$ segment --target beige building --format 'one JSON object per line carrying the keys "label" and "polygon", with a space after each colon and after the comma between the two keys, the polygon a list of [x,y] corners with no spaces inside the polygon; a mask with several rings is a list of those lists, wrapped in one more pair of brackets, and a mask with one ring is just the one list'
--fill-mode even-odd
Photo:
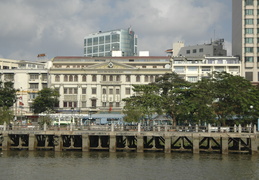
{"label": "beige building", "polygon": [[222,57],[223,56],[219,57],[172,57],[172,71],[177,73],[187,81],[192,82],[196,82],[200,80],[209,76],[213,71],[222,72],[224,71],[233,75],[240,75],[241,73],[241,63],[237,57],[226,57],[228,56]]}
{"label": "beige building", "polygon": [[73,112],[82,113],[86,113],[90,111],[95,111],[101,113],[106,113],[121,112],[124,105],[122,100],[133,95],[132,85],[137,84],[146,84],[155,81],[155,77],[171,72],[170,61],[170,57],[165,56],[159,57],[141,57],[133,56],[131,57],[55,57],[52,61],[52,66],[49,71],[50,79],[50,86],[59,90],[61,95],[60,98],[59,111],[64,113],[73,110]]}
{"label": "beige building", "polygon": [[252,82],[257,83],[259,80],[259,69],[258,56],[259,50],[258,46],[259,40],[259,25],[258,27],[259,22],[258,18],[259,14],[259,1],[255,0],[232,0],[232,14],[233,12],[232,19],[232,55],[235,56],[240,57],[242,64],[243,71],[241,75]]}

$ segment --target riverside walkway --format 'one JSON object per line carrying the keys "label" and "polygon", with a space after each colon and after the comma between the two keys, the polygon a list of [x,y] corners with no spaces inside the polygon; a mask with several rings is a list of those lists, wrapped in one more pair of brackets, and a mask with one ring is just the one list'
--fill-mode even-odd
{"label": "riverside walkway", "polygon": [[256,130],[256,126],[249,125],[245,127],[238,126],[230,127],[214,127],[209,124],[208,126],[168,126],[143,126],[139,124],[130,126],[113,124],[109,125],[99,125],[75,126],[71,125],[67,126],[49,126],[48,128],[46,124],[42,127],[30,125],[8,127],[5,125],[0,125],[0,148],[2,151],[13,150],[27,150],[31,151],[36,150],[42,150],[65,151],[69,150],[88,151],[107,151],[111,152],[124,151],[146,152],[151,151],[168,153],[179,152],[189,152],[193,153],[210,152],[226,154],[231,153],[242,153],[257,154],[258,150],[259,140],[258,142],[259,135]]}

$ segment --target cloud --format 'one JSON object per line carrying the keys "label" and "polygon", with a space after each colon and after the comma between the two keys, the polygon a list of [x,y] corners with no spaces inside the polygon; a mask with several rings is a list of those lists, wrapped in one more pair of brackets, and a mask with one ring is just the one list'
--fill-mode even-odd
{"label": "cloud", "polygon": [[1,13],[6,15],[0,17],[0,40],[0,54],[6,58],[36,60],[37,54],[41,53],[45,53],[51,58],[60,55],[83,55],[83,39],[86,35],[101,30],[103,31],[124,28],[131,26],[139,37],[139,50],[149,50],[151,55],[165,55],[164,52],[167,48],[171,48],[172,43],[180,40],[188,44],[195,44],[206,41],[213,37],[213,31],[217,28],[217,34],[231,42],[230,37],[223,37],[230,34],[229,29],[225,28],[226,22],[224,16],[230,17],[227,7],[227,4],[220,0],[173,0],[147,0],[143,1],[135,0],[57,0],[11,0],[2,0],[0,3],[0,9]]}

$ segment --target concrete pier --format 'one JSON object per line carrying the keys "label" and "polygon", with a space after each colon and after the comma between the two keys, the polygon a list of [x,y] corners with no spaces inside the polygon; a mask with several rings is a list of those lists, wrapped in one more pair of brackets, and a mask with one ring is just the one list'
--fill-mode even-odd
{"label": "concrete pier", "polygon": [[252,132],[244,133],[239,131],[235,132],[197,132],[197,128],[195,132],[153,131],[141,131],[139,127],[134,131],[116,131],[112,128],[113,131],[107,130],[94,131],[84,130],[62,130],[64,131],[47,130],[43,131],[39,130],[36,131],[32,130],[21,130],[17,131],[11,130],[0,131],[1,140],[0,145],[0,149],[4,151],[11,150],[21,150],[21,149],[33,151],[34,150],[47,150],[62,151],[66,150],[87,151],[107,151],[111,152],[124,151],[129,151],[144,152],[149,151],[169,153],[186,151],[197,154],[204,152],[209,152],[225,154],[241,152],[239,153],[258,154],[258,138],[259,134]]}

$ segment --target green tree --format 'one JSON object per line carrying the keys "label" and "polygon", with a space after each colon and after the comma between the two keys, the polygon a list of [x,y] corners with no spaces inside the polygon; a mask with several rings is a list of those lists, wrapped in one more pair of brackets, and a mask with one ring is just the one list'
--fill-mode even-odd
{"label": "green tree", "polygon": [[190,90],[191,83],[188,82],[183,79],[177,74],[173,72],[174,73],[167,73],[160,77],[156,79],[156,82],[152,83],[153,86],[157,86],[159,90],[158,91],[160,94],[161,98],[160,107],[164,113],[171,116],[173,120],[173,125],[179,124],[179,121],[185,121],[187,117],[188,114],[190,114],[192,108],[191,104],[187,98],[191,96],[191,88]]}
{"label": "green tree", "polygon": [[50,112],[55,110],[55,108],[57,105],[59,101],[58,98],[60,96],[58,91],[54,89],[49,88],[45,88],[40,91],[39,91],[38,95],[34,100],[32,104],[32,108],[34,113]]}
{"label": "green tree", "polygon": [[4,123],[2,122],[6,122],[9,123],[11,119],[12,121],[13,115],[13,111],[9,108],[12,107],[16,101],[16,94],[17,90],[13,88],[13,83],[11,82],[4,82],[6,83],[0,82],[0,124]]}
{"label": "green tree", "polygon": [[11,82],[4,82],[6,83],[0,82],[0,107],[5,107],[9,108],[13,106],[16,101],[17,97],[16,99],[16,92],[19,91],[13,88],[13,83]]}
{"label": "green tree", "polygon": [[123,99],[123,102],[124,100],[126,104],[124,107],[124,114],[126,115],[124,119],[129,122],[137,122],[141,120],[142,119],[146,119],[150,120],[152,118],[153,114],[157,113],[160,109],[161,98],[160,97],[157,93],[158,89],[156,86],[150,85],[133,85],[133,90],[135,93],[135,95],[128,98]]}
{"label": "green tree", "polygon": [[[211,80],[207,81],[209,90],[208,92],[209,96],[211,96],[213,100],[210,105],[213,111],[217,117],[218,122],[222,125],[226,125],[226,120],[231,120],[235,123],[239,124],[240,123],[249,123],[253,122],[255,117],[259,115],[258,112],[259,109],[257,101],[259,100],[258,91],[255,86],[252,85],[250,81],[247,80],[240,76],[234,76],[228,73],[224,72],[213,72]],[[253,107],[253,109],[250,108]]]}

